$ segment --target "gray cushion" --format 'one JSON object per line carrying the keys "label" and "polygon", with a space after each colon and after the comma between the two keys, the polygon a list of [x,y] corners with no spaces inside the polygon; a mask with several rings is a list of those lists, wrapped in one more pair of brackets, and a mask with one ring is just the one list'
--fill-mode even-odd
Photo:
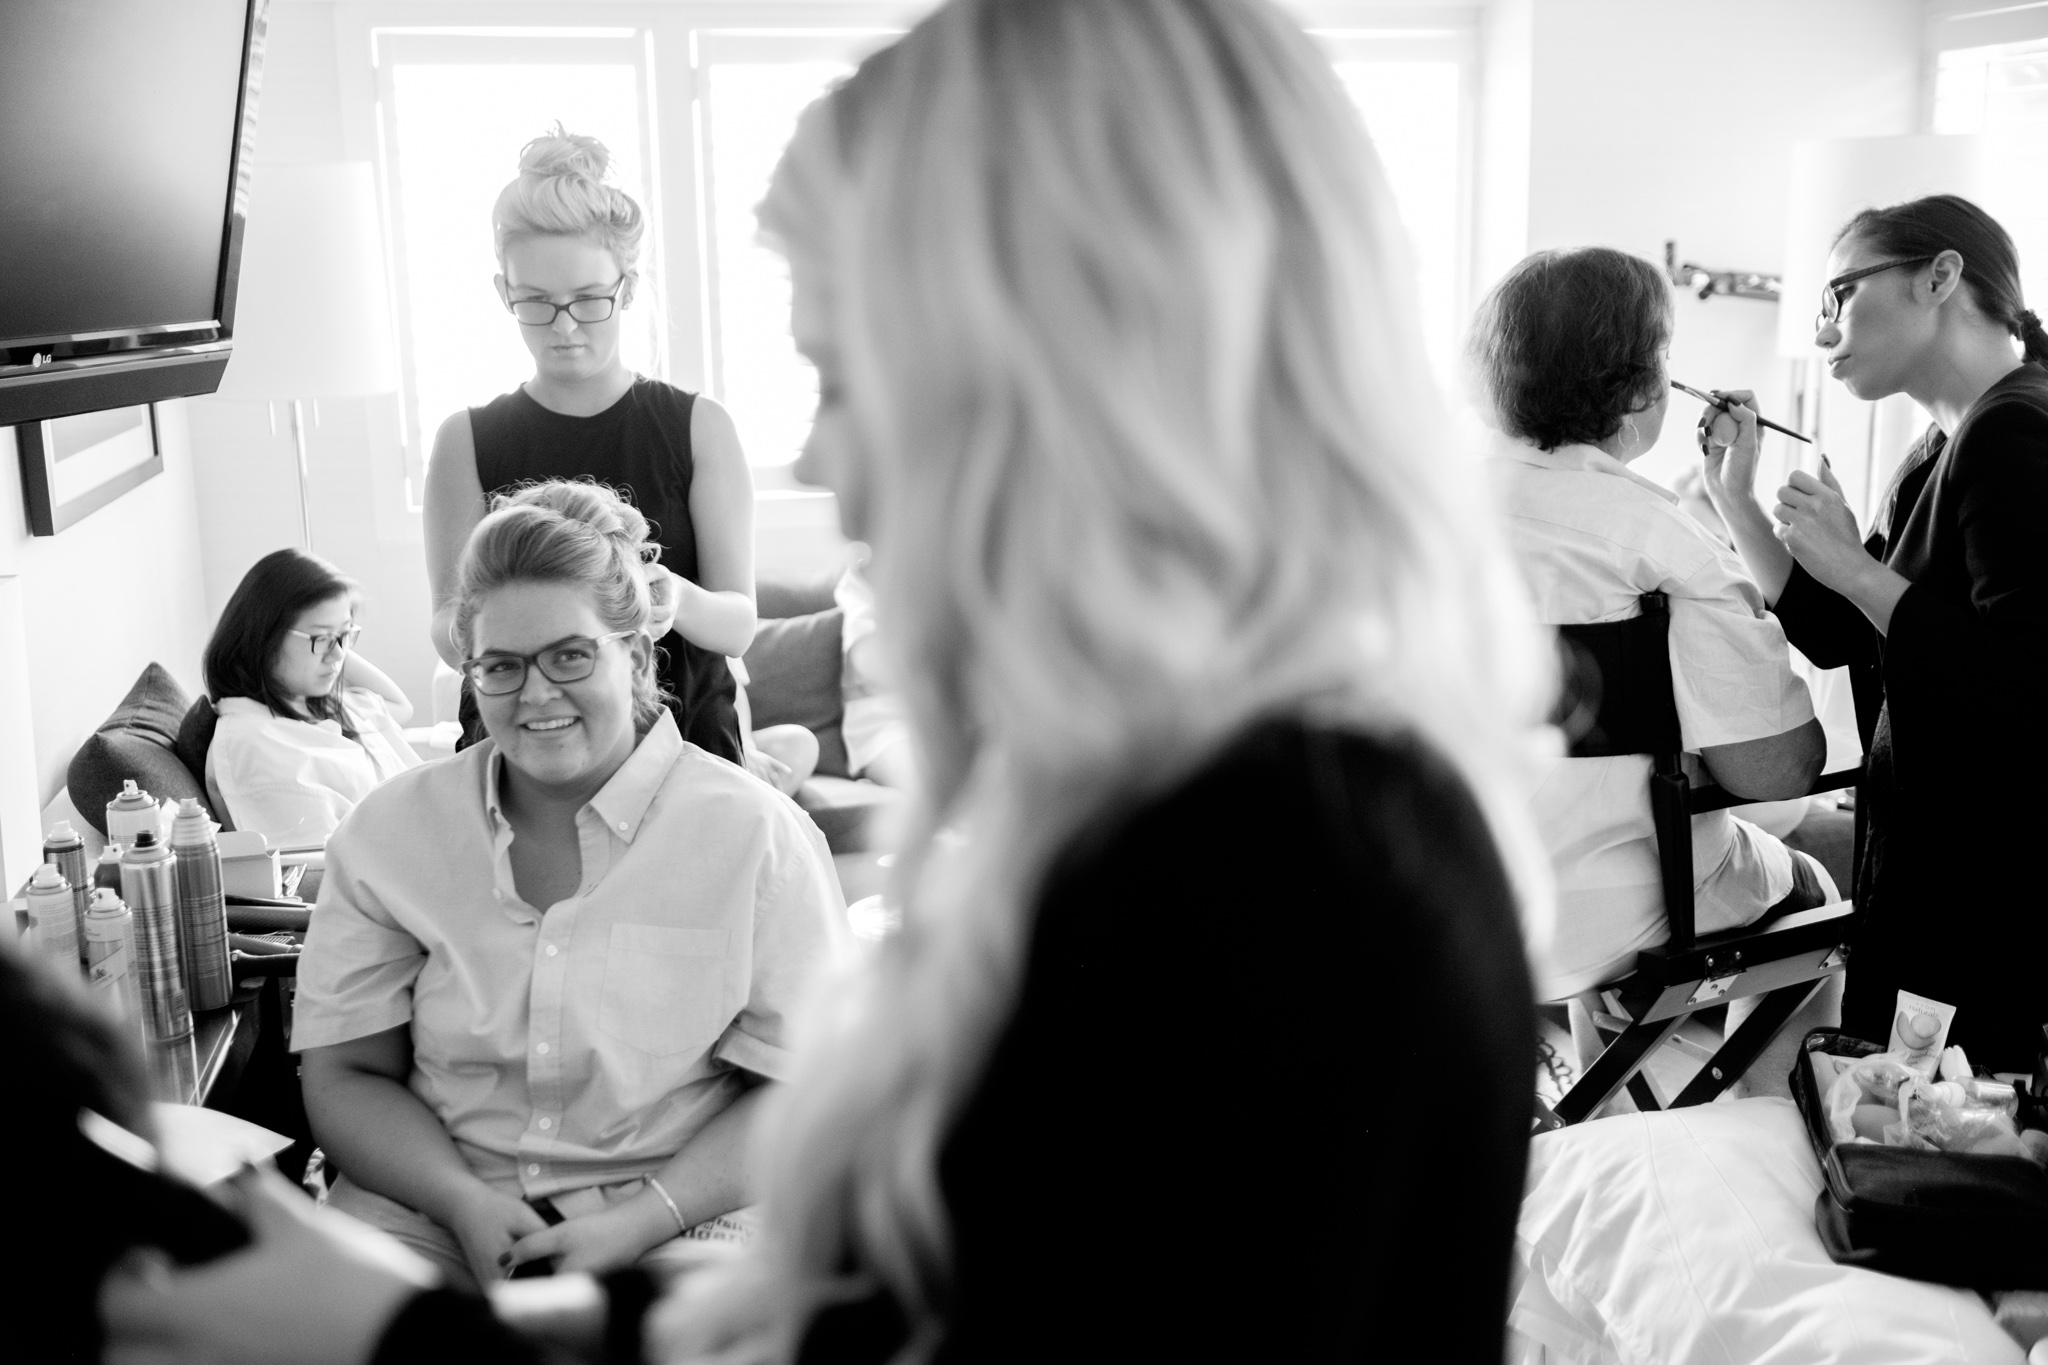
{"label": "gray cushion", "polygon": [[756,613],[762,618],[785,618],[807,615],[828,610],[836,605],[834,594],[841,572],[837,569],[821,577],[805,581],[768,579],[756,581]]}
{"label": "gray cushion", "polygon": [[843,706],[841,691],[841,611],[836,608],[780,619],[762,619],[744,659],[749,679],[748,698],[756,730],[779,724],[803,725],[818,738],[820,752],[817,773],[841,778],[848,775],[847,757],[841,729]]}
{"label": "gray cushion", "polygon": [[152,661],[100,728],[82,744],[67,768],[67,789],[77,810],[102,835],[106,834],[105,805],[121,792],[124,779],[132,779],[158,801],[196,796],[204,803],[203,772],[196,776],[174,752],[189,700],[169,672]]}

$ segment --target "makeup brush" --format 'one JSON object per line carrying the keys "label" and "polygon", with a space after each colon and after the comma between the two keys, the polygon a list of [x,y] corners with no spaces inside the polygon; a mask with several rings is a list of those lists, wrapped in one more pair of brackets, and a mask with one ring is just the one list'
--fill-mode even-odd
{"label": "makeup brush", "polygon": [[[1712,407],[1723,408],[1728,406],[1727,401],[1674,380],[1670,380],[1672,388],[1695,398]],[[1759,426],[1787,435],[1801,442],[1811,444],[1811,438],[1789,428],[1758,416],[1757,421]]]}

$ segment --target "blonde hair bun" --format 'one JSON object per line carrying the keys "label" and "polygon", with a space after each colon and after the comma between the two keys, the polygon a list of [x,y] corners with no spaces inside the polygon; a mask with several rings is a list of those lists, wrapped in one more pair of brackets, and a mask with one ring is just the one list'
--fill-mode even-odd
{"label": "blonde hair bun", "polygon": [[610,151],[600,140],[592,136],[570,133],[558,122],[553,131],[530,141],[522,148],[519,158],[519,169],[522,176],[550,177],[577,176],[601,182],[609,171]]}
{"label": "blonde hair bun", "polygon": [[637,281],[637,256],[646,221],[639,203],[610,180],[611,154],[603,142],[593,136],[570,133],[558,122],[552,131],[525,144],[519,155],[519,175],[502,189],[492,209],[494,244],[500,268],[504,269],[508,245],[530,236],[588,237],[612,255],[624,279]]}

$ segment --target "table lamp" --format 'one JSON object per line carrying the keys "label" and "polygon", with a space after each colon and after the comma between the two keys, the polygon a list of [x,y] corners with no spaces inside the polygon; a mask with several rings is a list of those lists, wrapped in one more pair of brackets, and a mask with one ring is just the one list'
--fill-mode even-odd
{"label": "table lamp", "polygon": [[296,459],[304,548],[312,549],[303,401],[394,392],[399,387],[375,186],[369,162],[257,166],[255,170],[236,300],[233,352],[217,395],[225,398],[289,402]]}

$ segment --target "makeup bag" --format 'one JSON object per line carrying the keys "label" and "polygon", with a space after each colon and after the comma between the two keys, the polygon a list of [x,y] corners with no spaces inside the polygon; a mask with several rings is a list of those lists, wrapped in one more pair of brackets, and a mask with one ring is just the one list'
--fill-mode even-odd
{"label": "makeup bag", "polygon": [[1835,1143],[1828,1129],[1823,1084],[1812,1053],[1864,1058],[1885,1048],[1828,1028],[1808,1033],[1789,1080],[1825,1181],[1816,1203],[1816,1223],[1821,1240],[1833,1261],[1912,1278],[1980,1289],[2048,1288],[2048,1172],[2025,1158],[1910,1149],[1867,1143]]}

